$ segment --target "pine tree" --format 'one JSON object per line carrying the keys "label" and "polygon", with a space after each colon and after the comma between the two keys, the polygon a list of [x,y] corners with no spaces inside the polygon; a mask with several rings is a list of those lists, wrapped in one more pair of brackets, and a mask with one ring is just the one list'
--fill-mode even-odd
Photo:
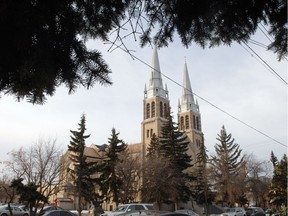
{"label": "pine tree", "polygon": [[283,157],[280,162],[274,154],[272,151],[271,156],[271,160],[274,169],[273,174],[271,185],[269,189],[269,194],[270,202],[274,204],[275,204],[279,211],[283,210],[283,215],[287,215],[287,161],[287,157],[285,153]]}
{"label": "pine tree", "polygon": [[183,132],[178,130],[178,126],[176,124],[173,120],[171,115],[167,115],[167,120],[162,127],[161,131],[161,135],[159,138],[159,151],[161,156],[168,159],[170,162],[170,169],[174,171],[172,172],[170,177],[169,177],[171,185],[175,190],[174,194],[170,194],[169,197],[173,202],[177,203],[182,201],[183,202],[190,200],[191,192],[186,182],[191,178],[187,172],[184,171],[191,167],[192,159],[187,153],[189,141],[188,142],[187,135]]}
{"label": "pine tree", "polygon": [[223,126],[217,139],[220,143],[215,145],[216,155],[211,157],[211,164],[214,169],[214,174],[213,178],[215,183],[215,187],[217,191],[217,195],[216,199],[224,204],[224,202],[229,202],[226,204],[232,204],[236,202],[236,198],[233,190],[236,186],[234,180],[238,175],[241,170],[241,167],[244,157],[241,157],[241,151],[239,144],[234,143],[234,139],[231,134],[227,134],[224,126]]}
{"label": "pine tree", "polygon": [[117,167],[118,163],[122,163],[121,162],[119,155],[126,150],[127,146],[124,141],[118,138],[119,134],[120,133],[116,133],[115,127],[114,129],[113,127],[111,136],[108,140],[108,148],[106,153],[107,159],[108,160],[104,160],[101,166],[101,175],[99,179],[98,180],[100,184],[100,190],[105,198],[106,201],[110,201],[112,198],[112,201],[116,203],[116,206],[118,206],[120,198],[120,191],[122,183],[122,182],[121,178],[117,175]]}
{"label": "pine tree", "polygon": [[80,121],[78,131],[69,131],[72,133],[71,138],[70,145],[68,145],[68,150],[70,154],[70,160],[72,161],[74,168],[68,168],[68,171],[71,175],[75,185],[76,196],[78,197],[78,203],[77,210],[79,215],[81,215],[82,208],[81,205],[82,198],[89,202],[94,200],[97,195],[95,192],[95,180],[92,176],[96,171],[96,166],[95,162],[88,162],[87,158],[84,153],[85,147],[85,140],[91,136],[89,135],[85,135],[86,127],[86,119],[84,114],[83,114]]}

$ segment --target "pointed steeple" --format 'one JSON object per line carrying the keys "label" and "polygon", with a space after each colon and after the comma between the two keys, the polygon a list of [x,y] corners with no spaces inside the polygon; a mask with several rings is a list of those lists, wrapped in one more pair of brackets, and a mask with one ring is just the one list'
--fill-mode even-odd
{"label": "pointed steeple", "polygon": [[186,61],[185,60],[184,70],[183,81],[183,85],[181,101],[180,108],[180,112],[184,112],[192,110],[193,111],[198,112],[198,109],[196,104],[195,103],[193,94],[190,81],[188,72],[187,67]]}
{"label": "pointed steeple", "polygon": [[159,61],[158,56],[157,48],[154,49],[151,68],[152,66],[149,82],[147,92],[147,98],[158,96],[165,98],[168,96],[168,91],[166,90],[164,90],[163,86],[161,73]]}

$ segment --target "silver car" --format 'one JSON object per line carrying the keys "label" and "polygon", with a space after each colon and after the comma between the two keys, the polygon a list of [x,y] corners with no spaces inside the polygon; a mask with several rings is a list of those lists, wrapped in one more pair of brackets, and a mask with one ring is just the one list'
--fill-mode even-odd
{"label": "silver car", "polygon": [[220,215],[222,216],[245,216],[246,214],[245,210],[242,208],[237,207],[233,208],[228,208],[224,211],[225,212]]}
{"label": "silver car", "polygon": [[[10,206],[10,207],[12,211],[13,216],[29,216],[29,212],[21,209],[22,208],[20,208],[16,206]],[[0,209],[0,216],[9,216],[11,215],[9,209],[8,205],[3,205],[5,206],[1,206]]]}

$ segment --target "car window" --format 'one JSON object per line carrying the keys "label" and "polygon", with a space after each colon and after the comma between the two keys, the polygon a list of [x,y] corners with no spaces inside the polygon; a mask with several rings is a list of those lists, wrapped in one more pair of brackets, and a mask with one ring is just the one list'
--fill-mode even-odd
{"label": "car window", "polygon": [[61,211],[60,214],[60,216],[71,216],[71,214],[70,213],[65,211]]}
{"label": "car window", "polygon": [[21,211],[21,209],[17,207],[14,207],[14,211]]}
{"label": "car window", "polygon": [[136,205],[135,208],[135,210],[145,210],[144,206],[142,205]]}
{"label": "car window", "polygon": [[235,208],[229,208],[225,211],[228,212],[235,212]]}
{"label": "car window", "polygon": [[128,207],[126,206],[125,206],[121,205],[123,206],[118,206],[118,209],[117,207],[115,211],[126,211],[124,210]]}
{"label": "car window", "polygon": [[154,210],[154,209],[153,205],[145,205],[148,210]]}
{"label": "car window", "polygon": [[136,210],[135,207],[136,209],[135,205],[130,205],[127,210],[128,211],[132,211]]}
{"label": "car window", "polygon": [[46,215],[49,216],[60,216],[60,212],[56,211],[52,211],[54,212],[50,212],[49,214]]}

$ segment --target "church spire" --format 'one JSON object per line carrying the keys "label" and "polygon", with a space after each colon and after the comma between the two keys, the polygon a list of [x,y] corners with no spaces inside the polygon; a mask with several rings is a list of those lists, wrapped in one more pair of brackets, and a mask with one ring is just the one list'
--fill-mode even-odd
{"label": "church spire", "polygon": [[157,48],[155,48],[154,51],[152,60],[151,71],[148,87],[147,92],[147,98],[158,96],[165,98],[169,97],[168,96],[168,93],[167,88],[165,91],[163,87],[161,72],[158,56]]}
{"label": "church spire", "polygon": [[187,67],[186,60],[185,62],[184,68],[183,83],[183,87],[182,92],[181,103],[179,107],[179,111],[182,112],[190,111],[190,110],[198,112],[199,110],[198,106],[195,103],[193,94],[190,81],[188,72]]}

